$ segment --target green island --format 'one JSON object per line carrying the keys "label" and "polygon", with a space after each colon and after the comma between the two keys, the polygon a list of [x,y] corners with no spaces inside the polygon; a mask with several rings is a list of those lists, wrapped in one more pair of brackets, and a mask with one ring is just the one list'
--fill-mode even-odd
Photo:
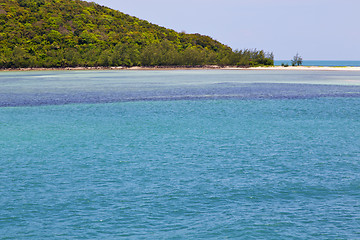
{"label": "green island", "polygon": [[208,65],[231,66],[262,66],[274,64],[274,58],[272,53],[254,49],[234,50],[208,36],[197,34],[187,34],[162,27],[95,3],[78,0],[0,0],[0,68],[55,68],[72,67],[151,66],[203,66]]}

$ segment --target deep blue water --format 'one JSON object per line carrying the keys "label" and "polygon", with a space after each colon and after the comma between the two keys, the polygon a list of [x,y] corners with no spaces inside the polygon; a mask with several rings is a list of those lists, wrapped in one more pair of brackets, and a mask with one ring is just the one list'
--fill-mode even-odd
{"label": "deep blue water", "polygon": [[[332,60],[304,60],[303,63],[304,66],[346,66],[359,67],[360,65],[360,61],[356,61]],[[279,66],[283,63],[286,64],[291,65],[291,61],[289,60],[275,60],[275,63],[273,63],[277,66]]]}
{"label": "deep blue water", "polygon": [[[234,72],[223,74],[216,72],[90,72],[0,73],[2,83],[0,100],[14,107],[0,107],[0,239],[245,239],[360,239],[360,103],[357,73],[335,73],[299,72],[294,73]],[[107,96],[115,97],[103,103],[87,103],[87,96],[96,99],[100,102]],[[133,99],[122,98],[126,92],[131,92]],[[24,100],[27,96],[36,96],[32,99]],[[171,88],[176,97],[171,98]],[[148,99],[140,99],[145,93]]]}

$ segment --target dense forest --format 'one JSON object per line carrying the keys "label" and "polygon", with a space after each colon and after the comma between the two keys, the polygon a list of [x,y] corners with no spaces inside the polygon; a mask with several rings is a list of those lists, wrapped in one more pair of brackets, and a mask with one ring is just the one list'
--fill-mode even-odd
{"label": "dense forest", "polygon": [[0,0],[0,68],[41,67],[114,66],[179,66],[226,65],[246,66],[265,65],[273,65],[273,55],[260,50],[233,50],[229,47],[205,35],[180,33],[173,30],[158,26],[123,13],[100,5],[79,0]]}

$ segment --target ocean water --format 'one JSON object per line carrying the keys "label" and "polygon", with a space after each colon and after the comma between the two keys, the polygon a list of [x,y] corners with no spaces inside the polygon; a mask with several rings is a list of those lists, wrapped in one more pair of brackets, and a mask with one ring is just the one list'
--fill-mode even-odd
{"label": "ocean water", "polygon": [[[304,60],[303,63],[304,66],[322,66],[337,67],[341,67],[345,66],[358,67],[360,66],[360,61],[356,61],[332,60]],[[276,66],[280,66],[282,63],[286,64],[291,65],[291,61],[289,60],[275,60],[274,63]]]}
{"label": "ocean water", "polygon": [[0,73],[0,157],[0,239],[360,239],[360,99],[359,72],[340,72],[188,71],[126,71],[60,72],[23,72]]}

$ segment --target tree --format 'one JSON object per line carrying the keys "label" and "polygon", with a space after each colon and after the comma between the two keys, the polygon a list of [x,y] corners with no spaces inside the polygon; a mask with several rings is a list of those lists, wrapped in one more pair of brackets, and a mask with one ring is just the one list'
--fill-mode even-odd
{"label": "tree", "polygon": [[295,65],[299,66],[302,65],[303,61],[302,57],[297,53],[293,58],[291,61],[292,65],[293,66],[297,66]]}
{"label": "tree", "polygon": [[175,66],[221,65],[236,65],[240,66],[273,65],[273,55],[260,50],[248,50],[234,51],[229,47],[207,36],[196,34],[179,33],[173,30],[164,28],[97,4],[82,0],[0,0],[0,68],[35,67],[102,66]]}

